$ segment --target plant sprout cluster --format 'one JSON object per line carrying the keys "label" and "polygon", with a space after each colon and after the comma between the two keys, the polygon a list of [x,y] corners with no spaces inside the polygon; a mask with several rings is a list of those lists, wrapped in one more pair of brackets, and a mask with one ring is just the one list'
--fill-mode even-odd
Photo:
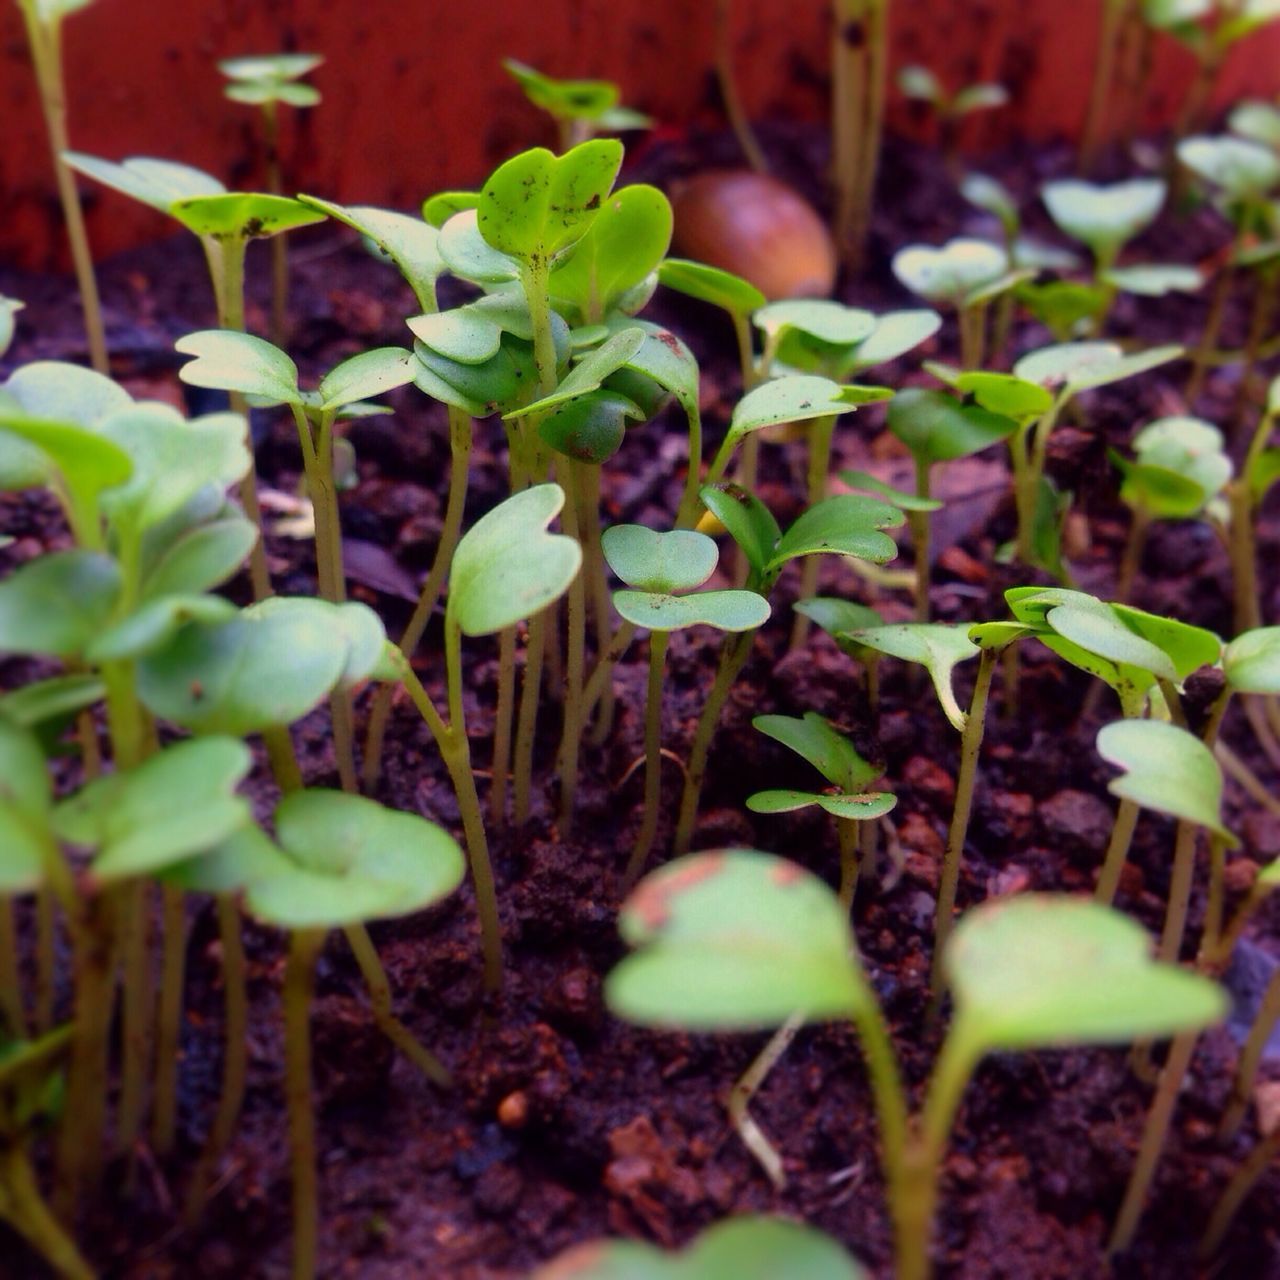
{"label": "plant sprout cluster", "polygon": [[[774,1033],[730,1095],[729,1121],[774,1184],[786,1183],[786,1161],[748,1105],[806,1023],[850,1022],[862,1055],[899,1280],[928,1277],[942,1166],[966,1087],[986,1056],[1074,1046],[1129,1045],[1154,1094],[1109,1244],[1115,1254],[1132,1243],[1200,1036],[1227,1015],[1222,974],[1280,876],[1280,864],[1259,868],[1243,893],[1230,868],[1240,825],[1224,780],[1276,804],[1220,731],[1237,709],[1271,766],[1280,770],[1280,627],[1268,625],[1259,584],[1258,513],[1280,474],[1280,381],[1255,385],[1270,356],[1279,255],[1280,112],[1246,103],[1223,134],[1200,133],[1203,87],[1173,148],[1178,176],[1052,180],[1039,191],[1045,213],[1071,247],[1029,241],[1016,200],[992,178],[968,174],[964,197],[999,221],[1000,236],[900,248],[891,270],[924,305],[877,313],[829,299],[770,301],[737,275],[670,255],[672,207],[656,186],[622,182],[623,144],[602,134],[646,126],[607,81],[555,80],[513,60],[505,68],[560,129],[560,151],[534,148],[505,161],[476,190],[436,193],[412,214],[288,192],[279,154],[279,107],[313,108],[315,55],[226,60],[227,97],[261,110],[265,189],[239,193],[189,165],[141,156],[115,162],[69,150],[59,109],[49,111],[55,163],[168,215],[197,237],[208,263],[216,324],[177,341],[183,383],[229,394],[229,410],[189,418],[112,380],[73,186],[67,206],[95,368],[37,359],[0,382],[0,490],[56,502],[66,536],[0,579],[0,651],[22,678],[0,698],[0,1214],[59,1275],[94,1276],[78,1225],[110,1169],[136,1176],[140,1150],[183,1174],[180,1214],[197,1223],[234,1143],[248,1088],[248,921],[279,935],[282,1080],[290,1143],[294,1277],[312,1277],[323,1263],[309,1009],[322,953],[339,934],[365,984],[371,1022],[435,1089],[452,1087],[451,1070],[405,1023],[368,926],[432,908],[476,918],[476,958],[488,1014],[502,1017],[512,885],[490,854],[491,836],[542,822],[572,841],[585,761],[638,724],[643,786],[616,792],[631,854],[604,882],[629,951],[606,979],[607,1008],[632,1025],[694,1033]],[[974,902],[965,870],[992,706],[1019,715],[1020,654],[1062,679],[1095,681],[1096,749],[1116,802],[1091,901],[1058,887]],[[954,769],[954,798],[935,897],[930,997],[946,1031],[924,1090],[908,1084],[856,932],[865,897],[891,892],[877,868],[909,784],[868,751],[899,664],[924,669],[914,690],[938,701],[936,760]],[[392,411],[415,396],[447,423],[450,469],[438,543],[410,619],[398,636],[348,591],[338,467],[351,421]],[[761,832],[822,831],[808,867],[750,847],[693,851],[708,772],[739,677],[781,626],[800,655],[816,627],[861,672],[865,697],[833,716],[802,706],[754,716],[759,750],[798,757],[809,781],[741,796]],[[326,221],[357,232],[414,294],[401,343],[362,351],[307,379],[289,351],[286,233]],[[1055,480],[1052,447],[1060,425],[1106,439],[1097,391],[1182,361],[1190,368],[1181,410],[1139,424],[1109,456],[1131,530],[1115,581],[1102,596],[1078,588],[1062,533],[1074,500]],[[863,1276],[862,1268],[822,1233],[774,1217],[714,1225],[677,1255],[631,1241],[582,1245],[536,1273],[551,1277]],[[961,623],[938,615],[932,568],[943,470],[988,450],[1008,461],[1004,597]],[[838,229],[847,248],[864,241],[884,104],[886,0],[841,0],[836,58]],[[224,1011],[218,1097],[195,1162],[177,1164],[190,914],[203,901],[216,921]],[[1201,521],[1224,545],[1234,593],[1230,635],[1136,607],[1148,535],[1158,521]],[[312,519],[315,594],[278,595],[263,535],[249,408],[292,422]],[[1229,47],[1275,15],[1267,4],[1143,4],[1107,3],[1103,42],[1167,31],[1195,52],[1207,87]],[[702,379],[689,344],[643,314],[658,288],[720,308],[736,339],[741,389],[722,431],[704,440]],[[419,717],[457,798],[457,831],[379,800],[388,727]],[[623,473],[638,435],[676,434],[679,498],[658,527],[603,519],[603,473]],[[1189,181],[1218,212],[1231,242],[1213,269],[1149,260],[1133,246]],[[1199,345],[1141,347],[1113,332],[1117,299],[1211,289]],[[1172,820],[1158,939],[1127,914],[1126,868],[1143,812]],[[679,739],[667,724],[668,671],[688,632],[716,633],[715,673]],[[837,463],[857,421],[877,413],[912,468],[909,490]],[[911,67],[898,84],[948,123],[1006,100],[996,84],[947,91],[927,69]],[[271,339],[245,331],[246,248],[259,238],[276,245]],[[1223,1130],[1239,1128],[1280,1002],[1274,982],[1239,1060]],[[81,3],[22,1],[41,84],[56,93],[59,22]],[[477,437],[504,445],[509,495],[467,523]],[[759,475],[766,445],[802,462],[803,503],[776,513]],[[1277,1146],[1272,1134],[1227,1191],[1205,1239],[1212,1250]],[[1241,388],[1228,422],[1193,416],[1210,371],[1235,363]],[[483,772],[475,766],[475,655],[494,652],[496,674]],[[616,668],[645,635],[645,704],[619,715]],[[297,732],[301,720],[329,725],[333,772],[309,777]],[[1245,347],[1219,350],[1224,310],[1236,291],[1250,297]],[[0,356],[22,322],[20,301],[0,298]],[[911,569],[889,568],[906,536]],[[1149,1047],[1171,1040],[1158,1072]]]}

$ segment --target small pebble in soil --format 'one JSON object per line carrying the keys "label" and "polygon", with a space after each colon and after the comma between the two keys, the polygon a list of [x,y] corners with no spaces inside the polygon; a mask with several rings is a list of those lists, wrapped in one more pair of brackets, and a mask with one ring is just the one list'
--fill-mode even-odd
{"label": "small pebble in soil", "polygon": [[1068,854],[1099,854],[1106,846],[1114,821],[1113,809],[1097,795],[1069,788],[1058,792],[1040,806],[1039,815],[1045,839]]}

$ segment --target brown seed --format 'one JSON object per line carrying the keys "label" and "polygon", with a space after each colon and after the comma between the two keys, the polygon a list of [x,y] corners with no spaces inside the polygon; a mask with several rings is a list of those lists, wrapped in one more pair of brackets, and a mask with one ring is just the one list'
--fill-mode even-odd
{"label": "brown seed", "polygon": [[522,1129],[528,1121],[529,1105],[527,1096],[523,1091],[517,1090],[504,1097],[499,1104],[497,1111],[497,1117],[501,1126],[510,1129]]}

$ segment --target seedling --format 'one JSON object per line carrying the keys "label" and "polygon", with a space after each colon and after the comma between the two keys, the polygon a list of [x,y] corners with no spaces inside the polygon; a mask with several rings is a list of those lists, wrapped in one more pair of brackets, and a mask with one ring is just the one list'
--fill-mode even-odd
{"label": "seedling", "polygon": [[[260,111],[265,152],[267,191],[279,197],[284,191],[279,142],[279,107],[283,105],[299,109],[314,107],[320,103],[320,93],[301,79],[322,64],[323,56],[303,53],[247,56],[221,60],[217,68],[229,81],[223,92],[230,101],[258,107]],[[288,273],[286,240],[281,235],[272,239],[272,303],[271,332],[273,341],[279,346],[286,341]]]}
{"label": "seedling", "polygon": [[1252,247],[1253,237],[1260,233],[1265,243],[1274,239],[1268,198],[1280,184],[1280,157],[1269,147],[1243,138],[1198,136],[1184,139],[1177,147],[1178,162],[1217,193],[1217,206],[1234,230],[1233,245],[1216,276],[1208,314],[1195,355],[1186,393],[1187,402],[1194,402],[1203,386],[1211,354],[1215,348],[1238,268],[1256,268],[1255,307],[1246,354],[1245,380],[1251,376],[1273,299],[1276,272],[1275,253],[1268,244],[1259,255]]}
{"label": "seedling", "polygon": [[1260,626],[1262,621],[1257,571],[1256,518],[1265,497],[1280,477],[1280,449],[1271,444],[1276,419],[1280,412],[1280,377],[1271,383],[1265,407],[1252,434],[1240,471],[1227,490],[1229,521],[1227,542],[1231,561],[1234,587],[1234,619],[1237,632]]}
{"label": "seedling", "polygon": [[110,372],[103,314],[81,205],[66,155],[69,144],[66,107],[67,99],[61,52],[63,18],[88,6],[93,0],[19,0],[37,83],[57,184],[82,306],[91,366],[100,374]]}
{"label": "seedling", "polygon": [[997,82],[975,82],[950,93],[935,73],[925,66],[913,64],[901,68],[897,75],[897,87],[904,97],[928,107],[937,124],[943,156],[952,172],[957,172],[959,167],[959,138],[961,125],[966,118],[977,112],[994,110],[1007,105],[1011,97],[1005,86]]}
{"label": "seedling", "polygon": [[[336,604],[345,598],[340,519],[334,475],[334,425],[337,419],[387,411],[365,399],[413,381],[416,365],[411,352],[395,347],[372,349],[342,362],[321,379],[315,391],[300,391],[296,365],[282,350],[252,335],[226,330],[207,330],[187,335],[175,345],[179,353],[196,357],[180,369],[180,378],[191,385],[237,392],[260,406],[289,404],[297,428],[308,489],[315,515],[317,575],[322,598]],[[351,708],[344,695],[337,694],[333,706],[335,753],[344,790],[356,790]]]}
{"label": "seedling", "polygon": [[555,79],[515,59],[503,59],[503,66],[519,85],[528,100],[535,106],[547,112],[556,123],[561,151],[567,151],[599,134],[643,130],[652,127],[653,122],[648,116],[620,104],[620,92],[617,85],[607,81],[580,79]]}
{"label": "seedling", "polygon": [[850,638],[851,633],[861,629],[881,626],[884,620],[877,611],[867,606],[835,597],[813,597],[796,601],[793,608],[828,634],[842,651],[861,664],[864,670],[866,695],[869,714],[873,723],[879,718],[879,652]]}
{"label": "seedling", "polygon": [[870,489],[905,510],[915,556],[916,619],[921,622],[929,621],[931,514],[943,505],[931,497],[931,471],[934,464],[969,456],[1013,435],[1019,425],[1014,418],[994,413],[976,404],[967,404],[943,392],[914,388],[909,388],[896,394],[889,404],[887,421],[890,431],[907,447],[915,463],[916,483],[913,495],[886,489],[864,472],[843,471],[840,478],[852,487]]}
{"label": "seedling", "polygon": [[1203,517],[1210,506],[1225,506],[1220,497],[1234,470],[1219,429],[1201,419],[1183,416],[1160,419],[1145,426],[1133,439],[1135,458],[1132,462],[1112,450],[1109,455],[1121,473],[1120,497],[1134,513],[1118,576],[1115,597],[1120,603],[1128,600],[1141,561],[1149,527],[1153,521]]}
{"label": "seedling", "polygon": [[[747,587],[767,599],[785,566],[795,559],[818,554],[840,554],[882,564],[895,557],[896,545],[884,530],[901,526],[905,518],[897,508],[859,495],[847,494],[829,498],[804,512],[784,533],[765,505],[738,485],[705,485],[700,496],[708,511],[721,523],[741,549],[749,567]],[[751,653],[753,632],[746,632],[725,641],[715,679],[700,716],[690,751],[674,844],[677,853],[687,852],[692,836],[709,752],[719,718],[734,681]],[[789,382],[822,382],[826,380],[797,378],[768,383],[752,395],[762,397]],[[818,412],[830,412],[829,401],[817,404]],[[778,404],[785,413],[788,402],[785,396]]]}
{"label": "seedling", "polygon": [[[183,164],[146,158],[132,158],[117,164],[75,152],[64,152],[64,159],[70,167],[179,221],[198,237],[209,267],[219,328],[244,331],[244,266],[247,243],[252,239],[270,237],[323,220],[323,215],[291,199],[276,195],[231,193],[213,176]],[[249,517],[262,533],[255,469],[251,466],[240,486],[240,498]],[[252,554],[251,569],[255,598],[261,599],[270,594],[270,582],[261,538]],[[233,399],[233,411],[243,411],[245,406]]]}
{"label": "seedling", "polygon": [[1228,1003],[1222,990],[1206,978],[1150,960],[1146,935],[1140,926],[1105,907],[1074,899],[1032,894],[990,903],[971,912],[957,929],[944,959],[956,1012],[919,1116],[912,1116],[884,1021],[857,954],[847,915],[835,895],[810,873],[784,860],[751,849],[695,854],[648,876],[623,907],[619,931],[636,952],[617,967],[606,982],[606,1001],[617,1016],[642,1025],[698,1032],[751,1030],[782,1025],[799,1009],[810,1022],[850,1018],[858,1028],[881,1131],[884,1170],[895,1231],[895,1275],[901,1280],[920,1280],[930,1274],[929,1245],[940,1166],[963,1090],[985,1054],[1071,1045],[1115,1044],[1202,1027],[1223,1018]]}
{"label": "seedling", "polygon": [[671,631],[704,624],[729,634],[756,630],[770,617],[770,607],[764,597],[750,590],[715,590],[692,593],[714,573],[719,555],[714,541],[704,534],[681,529],[662,534],[637,525],[618,525],[604,531],[603,554],[613,572],[630,588],[613,592],[614,607],[628,623],[649,630],[649,669],[645,730],[645,791],[643,820],[622,881],[629,888],[643,870],[656,836],[661,800],[661,724],[664,659]]}
{"label": "seedling", "polygon": [[989,304],[1026,278],[1031,272],[1013,267],[1005,250],[987,241],[957,237],[938,249],[916,244],[900,250],[894,256],[891,265],[895,276],[909,290],[938,307],[946,307],[956,312],[959,328],[961,366],[968,370],[982,365],[986,341],[986,317]]}
{"label": "seedling", "polygon": [[535,1272],[531,1280],[723,1280],[728,1277],[796,1275],[809,1280],[865,1280],[865,1272],[833,1239],[814,1229],[788,1220],[746,1215],[723,1221],[702,1232],[687,1248],[673,1254],[635,1240],[592,1241],[575,1246]]}
{"label": "seedling", "polygon": [[288,795],[275,810],[275,843],[254,826],[212,856],[214,865],[203,873],[217,885],[240,878],[248,910],[259,919],[289,932],[289,949],[282,996],[285,1038],[285,1095],[291,1148],[294,1245],[292,1273],[296,1280],[309,1280],[316,1272],[318,1231],[317,1162],[309,1024],[315,965],[330,929],[361,930],[369,921],[404,916],[443,900],[456,889],[465,874],[461,849],[444,830],[416,815],[389,810],[365,798],[321,790],[305,790]]}
{"label": "seedling", "polygon": [[1093,73],[1086,115],[1080,137],[1079,170],[1086,173],[1093,169],[1103,142],[1110,98],[1117,79],[1117,67],[1125,52],[1126,37],[1132,40],[1135,23],[1141,23],[1139,15],[1143,0],[1103,0],[1098,49],[1093,66]]}
{"label": "seedling", "polygon": [[739,93],[733,66],[733,0],[716,0],[715,17],[715,63],[717,84],[730,126],[746,160],[754,171],[762,174],[767,173],[769,168],[767,160],[753,130]]}
{"label": "seedling", "polygon": [[861,265],[866,247],[883,138],[889,54],[889,26],[890,0],[840,0],[833,8],[832,71],[832,135],[834,152],[832,182],[835,199],[833,235],[848,266],[855,268]]}
{"label": "seedling", "polygon": [[774,715],[756,716],[752,723],[758,731],[790,748],[820,772],[831,786],[823,792],[772,789],[755,793],[747,799],[747,807],[758,814],[778,814],[817,806],[834,818],[840,849],[840,874],[839,901],[851,911],[862,861],[859,845],[869,841],[871,849],[862,848],[861,853],[874,852],[875,821],[893,809],[897,798],[888,793],[867,790],[884,772],[864,760],[845,736],[822,715],[807,711],[802,718]]}

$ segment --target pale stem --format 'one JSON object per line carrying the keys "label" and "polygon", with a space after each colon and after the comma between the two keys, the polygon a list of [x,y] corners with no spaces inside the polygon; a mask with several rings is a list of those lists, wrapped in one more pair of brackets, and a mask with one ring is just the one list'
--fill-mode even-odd
{"label": "pale stem", "polygon": [[1241,1206],[1266,1173],[1280,1149],[1280,1128],[1263,1137],[1229,1182],[1213,1212],[1198,1252],[1199,1259],[1206,1262],[1218,1251]]}
{"label": "pale stem", "polygon": [[21,1141],[7,1141],[0,1149],[0,1216],[9,1222],[63,1280],[95,1280],[95,1273],[85,1260],[44,1199],[25,1148]]}
{"label": "pale stem", "polygon": [[291,1152],[294,1247],[292,1269],[293,1280],[312,1280],[317,1264],[318,1216],[317,1138],[312,1095],[311,1051],[309,1019],[314,983],[315,964],[324,943],[323,930],[298,930],[291,935],[284,978],[283,1001],[285,1044],[285,1094]]}
{"label": "pale stem", "polygon": [[781,1157],[750,1114],[749,1105],[776,1065],[786,1053],[805,1021],[804,1013],[794,1013],[775,1032],[741,1077],[732,1086],[727,1104],[730,1121],[744,1144],[766,1173],[776,1191],[783,1191],[787,1181]]}
{"label": "pale stem", "polygon": [[742,103],[733,69],[731,18],[731,0],[717,0],[715,29],[716,75],[726,114],[735,137],[750,167],[758,173],[767,173],[768,165]]}
{"label": "pale stem", "polygon": [[[568,839],[572,831],[580,749],[584,719],[582,710],[585,663],[586,619],[586,575],[590,567],[584,552],[584,563],[570,582],[567,593],[567,648],[565,670],[562,736],[559,753],[561,835]],[[563,533],[584,545],[586,540],[580,519],[584,491],[583,470],[591,464],[565,459],[563,468],[567,495],[562,514]]]}
{"label": "pale stem", "polygon": [[1131,799],[1123,798],[1118,805],[1101,872],[1095,891],[1095,900],[1105,905],[1112,905],[1127,858],[1141,807]]}
{"label": "pale stem", "polygon": [[1224,1140],[1234,1137],[1242,1123],[1268,1042],[1280,1016],[1280,968],[1271,975],[1260,1001],[1239,1059],[1230,1097],[1222,1118],[1219,1133]]}
{"label": "pale stem", "polygon": [[1178,824],[1175,840],[1173,863],[1165,921],[1157,955],[1162,963],[1177,963],[1183,939],[1193,879],[1198,829],[1194,823],[1184,820]]}
{"label": "pale stem", "polygon": [[172,1152],[176,1132],[178,1063],[180,1058],[186,949],[185,908],[183,890],[168,884],[161,884],[161,934],[162,940],[161,979],[158,1004],[152,1131],[152,1144],[158,1156],[165,1157]]}
{"label": "pale stem", "polygon": [[633,886],[643,870],[651,850],[658,827],[661,793],[661,732],[663,683],[665,656],[669,640],[669,632],[650,631],[645,730],[645,772],[644,803],[641,825],[624,873],[622,885],[624,893]]}
{"label": "pale stem", "polygon": [[[836,417],[830,416],[815,420],[810,427],[808,441],[807,480],[807,504],[813,506],[825,499],[830,468],[830,457]],[[805,599],[816,595],[819,581],[820,556],[808,556],[802,561],[799,599]],[[801,647],[807,638],[810,620],[803,614],[796,613],[790,643],[791,650]]]}

